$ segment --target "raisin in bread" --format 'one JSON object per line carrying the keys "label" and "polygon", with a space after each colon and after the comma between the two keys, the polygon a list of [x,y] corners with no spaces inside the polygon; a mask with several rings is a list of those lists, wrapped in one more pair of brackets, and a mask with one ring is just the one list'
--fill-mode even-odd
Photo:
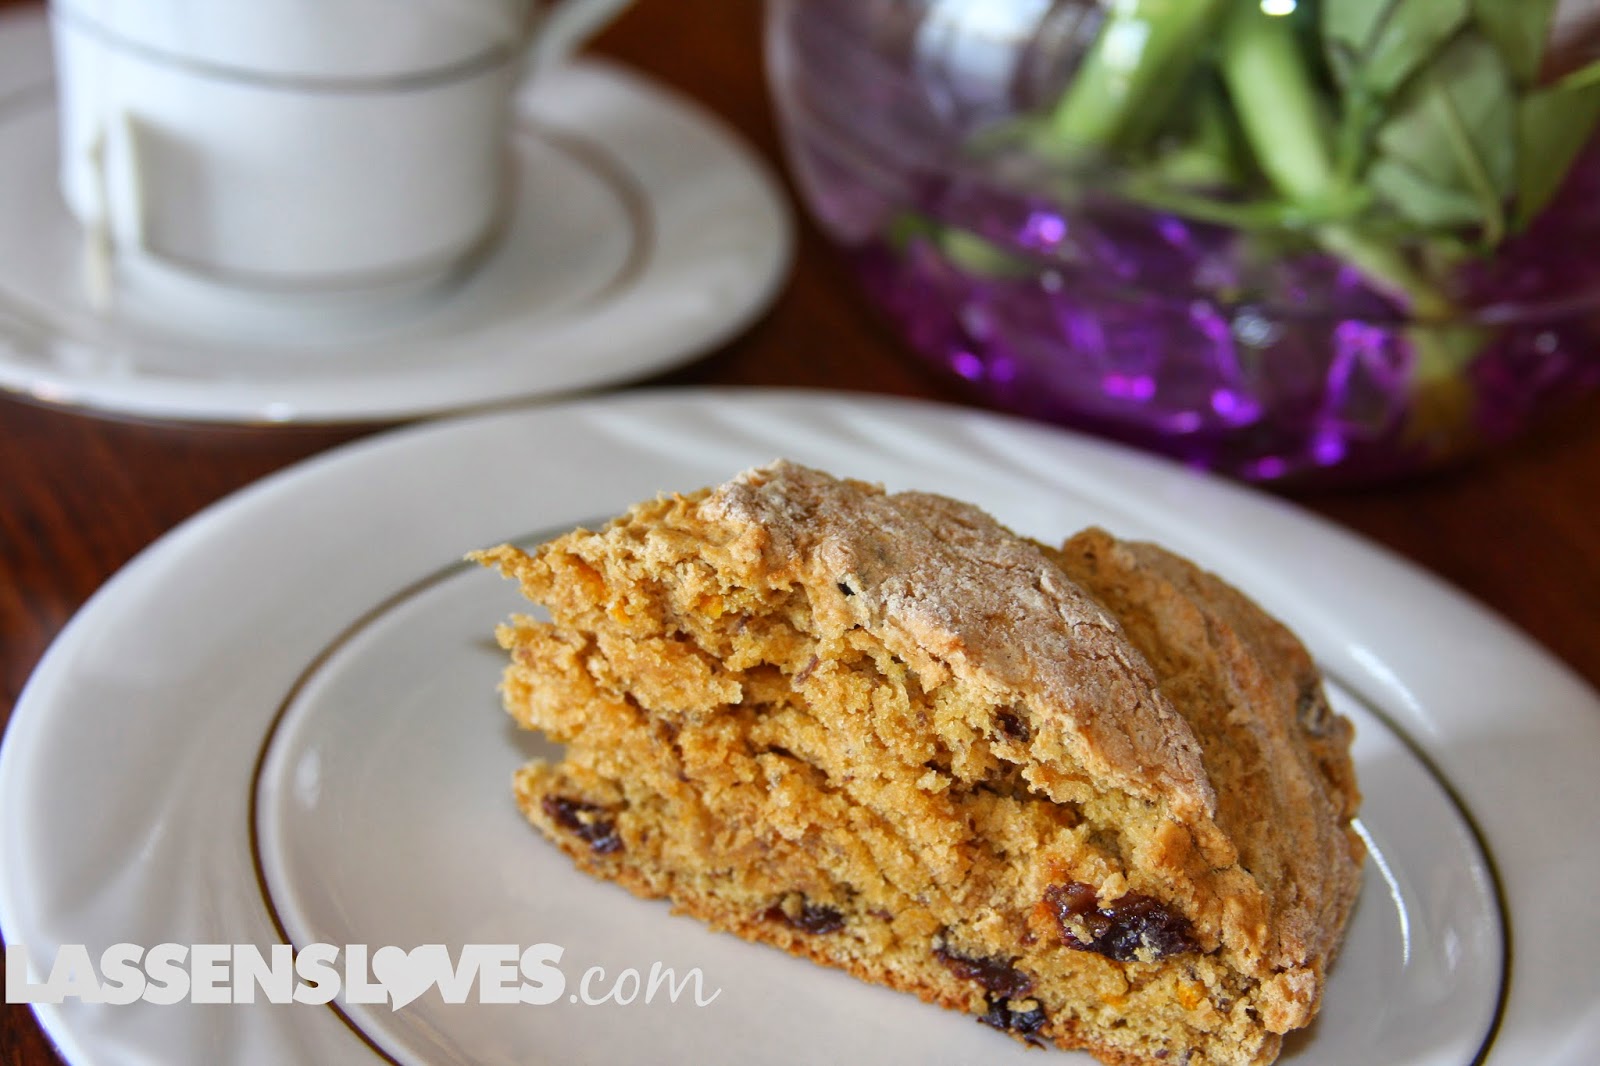
{"label": "raisin in bread", "polygon": [[507,546],[480,553],[550,611],[550,623],[518,616],[498,634],[511,656],[502,695],[516,721],[567,746],[561,762],[529,764],[514,779],[524,814],[583,869],[728,930],[963,1012],[1025,1041],[1087,1049],[1107,1063],[1270,1063],[1285,1032],[1310,1022],[1357,891],[1362,847],[1350,824],[1357,804],[1348,722],[1329,711],[1310,657],[1289,632],[1225,583],[1162,549],[1087,530],[1056,550],[1014,535],[976,508],[932,494],[895,494],[781,461],[710,490],[643,503],[599,532],[575,531],[529,553]]}

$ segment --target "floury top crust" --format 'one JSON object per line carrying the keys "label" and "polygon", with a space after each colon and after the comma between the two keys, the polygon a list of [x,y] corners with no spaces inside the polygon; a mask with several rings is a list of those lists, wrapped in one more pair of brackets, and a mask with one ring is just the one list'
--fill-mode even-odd
{"label": "floury top crust", "polygon": [[1164,801],[1184,817],[1208,817],[1216,801],[1204,772],[1199,744],[1183,718],[1159,695],[1153,671],[1122,635],[1116,620],[1068,579],[1040,546],[1018,536],[972,505],[926,492],[887,494],[871,484],[841,479],[784,460],[743,474],[712,491],[699,513],[731,534],[722,549],[731,570],[810,585],[844,584],[854,595],[823,599],[818,621],[843,629],[859,625],[879,631],[889,648],[917,670],[926,690],[953,674],[996,694],[1013,693],[1033,704],[1042,733],[1032,748],[1036,758],[1057,747],[1073,771],[1142,798]]}

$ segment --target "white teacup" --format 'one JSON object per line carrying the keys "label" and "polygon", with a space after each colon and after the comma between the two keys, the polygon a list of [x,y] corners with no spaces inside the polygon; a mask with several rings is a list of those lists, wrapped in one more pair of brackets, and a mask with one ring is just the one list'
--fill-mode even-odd
{"label": "white teacup", "polygon": [[326,306],[360,305],[416,293],[459,271],[495,236],[508,205],[507,138],[512,92],[529,67],[572,51],[624,5],[627,0],[561,0],[547,7],[519,0],[55,0],[51,10],[60,99],[61,187],[68,206],[83,225],[100,275],[90,288],[130,285],[181,297],[218,292]]}

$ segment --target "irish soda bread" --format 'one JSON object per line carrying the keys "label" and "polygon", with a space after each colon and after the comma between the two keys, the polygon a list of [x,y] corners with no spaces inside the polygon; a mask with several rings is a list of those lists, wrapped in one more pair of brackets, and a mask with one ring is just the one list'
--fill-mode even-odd
{"label": "irish soda bread", "polygon": [[976,508],[928,493],[894,494],[782,461],[713,489],[641,504],[600,532],[574,531],[530,553],[507,546],[480,553],[550,611],[550,623],[519,616],[498,633],[512,657],[502,691],[515,720],[567,746],[563,761],[525,766],[514,782],[525,815],[582,868],[725,929],[963,1012],[1027,1042],[1087,1049],[1107,1063],[1236,1064],[1271,1062],[1285,1032],[1310,1022],[1357,891],[1362,848],[1350,825],[1357,803],[1348,722],[1329,711],[1310,657],[1288,631],[1224,582],[1160,548],[1086,530],[1056,550],[1014,535]]}

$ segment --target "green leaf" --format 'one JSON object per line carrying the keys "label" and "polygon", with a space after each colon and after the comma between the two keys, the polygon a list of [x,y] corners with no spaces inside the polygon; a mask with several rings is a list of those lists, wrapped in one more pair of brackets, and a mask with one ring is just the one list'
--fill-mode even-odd
{"label": "green leaf", "polygon": [[1426,205],[1418,196],[1420,182],[1388,201],[1395,210],[1419,223],[1453,212],[1461,196],[1473,198],[1479,205],[1476,221],[1491,242],[1497,239],[1504,222],[1503,209],[1516,187],[1516,101],[1510,72],[1496,48],[1473,33],[1455,39],[1418,72],[1394,101],[1391,113],[1376,137],[1377,154],[1436,188],[1449,204]]}
{"label": "green leaf", "polygon": [[1367,173],[1367,180],[1372,190],[1381,200],[1414,225],[1432,229],[1449,229],[1483,224],[1483,208],[1477,197],[1461,190],[1441,185],[1418,173],[1406,164],[1394,159],[1381,158],[1373,162]]}
{"label": "green leaf", "polygon": [[1433,56],[1442,43],[1459,31],[1469,17],[1471,0],[1334,0],[1322,7],[1322,36],[1330,67],[1343,88],[1385,98],[1399,89],[1406,79]]}
{"label": "green leaf", "polygon": [[1353,6],[1362,13],[1358,20],[1349,11],[1340,16],[1347,22],[1334,22],[1334,13],[1344,11],[1346,5],[1335,1],[1324,8],[1325,51],[1342,93],[1339,125],[1334,139],[1336,172],[1342,182],[1353,182],[1366,166],[1374,133],[1383,120],[1391,99],[1420,68],[1433,60],[1448,40],[1460,32],[1468,18],[1470,0],[1394,0],[1378,12],[1369,0],[1360,0]]}
{"label": "green leaf", "polygon": [[1518,189],[1514,220],[1517,229],[1525,228],[1545,207],[1558,190],[1571,165],[1600,122],[1600,84],[1583,78],[1572,84],[1570,79],[1552,88],[1531,93],[1521,100],[1517,115],[1517,134],[1519,145]]}
{"label": "green leaf", "polygon": [[1397,0],[1329,0],[1321,8],[1321,30],[1325,43],[1349,54],[1364,55],[1378,28],[1384,21]]}
{"label": "green leaf", "polygon": [[1474,14],[1479,28],[1499,50],[1519,84],[1526,86],[1535,83],[1540,68],[1557,0],[1474,0]]}
{"label": "green leaf", "polygon": [[1600,59],[1569,73],[1560,80],[1557,87],[1564,89],[1574,89],[1592,86],[1600,83]]}
{"label": "green leaf", "polygon": [[1380,97],[1388,97],[1400,88],[1411,75],[1433,58],[1443,42],[1455,35],[1469,17],[1469,0],[1401,0],[1383,23],[1358,64],[1356,79],[1368,91]]}

